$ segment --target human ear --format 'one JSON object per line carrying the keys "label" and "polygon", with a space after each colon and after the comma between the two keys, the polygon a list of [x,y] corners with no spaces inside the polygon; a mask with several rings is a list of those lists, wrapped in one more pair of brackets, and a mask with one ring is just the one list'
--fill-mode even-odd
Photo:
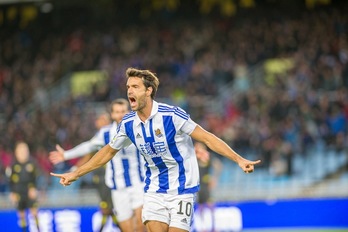
{"label": "human ear", "polygon": [[148,87],[146,90],[146,96],[151,96],[153,89],[152,87]]}

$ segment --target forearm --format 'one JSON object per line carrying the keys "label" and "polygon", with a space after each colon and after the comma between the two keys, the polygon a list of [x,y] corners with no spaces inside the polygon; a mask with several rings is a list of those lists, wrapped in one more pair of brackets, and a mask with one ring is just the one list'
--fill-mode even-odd
{"label": "forearm", "polygon": [[87,162],[74,171],[77,175],[79,177],[80,177],[92,171],[101,167],[107,163],[108,161],[112,159],[115,154],[118,151],[112,148],[108,145],[106,145],[100,150]]}
{"label": "forearm", "polygon": [[213,134],[209,132],[207,132],[205,139],[203,142],[213,151],[230,159],[237,163],[239,163],[239,161],[245,159],[242,157],[238,154],[230,147],[227,145],[228,144]]}
{"label": "forearm", "polygon": [[74,164],[75,168],[76,168],[81,166],[91,159],[91,157],[94,155],[91,153],[87,155],[86,155],[79,159],[75,165]]}
{"label": "forearm", "polygon": [[69,150],[64,151],[64,159],[67,160],[73,159],[76,158],[81,157],[97,150],[93,144],[89,141],[86,141]]}

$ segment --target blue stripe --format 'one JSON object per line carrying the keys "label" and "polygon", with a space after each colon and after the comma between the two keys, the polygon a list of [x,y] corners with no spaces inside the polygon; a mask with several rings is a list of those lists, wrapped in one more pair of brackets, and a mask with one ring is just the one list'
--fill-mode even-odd
{"label": "blue stripe", "polygon": [[111,165],[112,175],[112,181],[113,187],[112,185],[111,189],[115,189],[113,190],[117,189],[116,185],[115,176],[115,167],[114,162],[112,159],[109,161]]}
{"label": "blue stripe", "polygon": [[159,177],[158,175],[159,181],[159,189],[155,192],[160,193],[167,193],[167,191],[169,188],[169,180],[168,169],[161,157],[154,157],[152,159],[156,166],[159,170]]}
{"label": "blue stripe", "polygon": [[165,106],[159,106],[158,109],[158,111],[163,112],[174,112],[174,108]]}
{"label": "blue stripe", "polygon": [[105,145],[109,143],[110,139],[110,131],[106,131],[108,132],[104,132],[104,139]]}
{"label": "blue stripe", "polygon": [[141,169],[141,163],[140,159],[142,158],[138,149],[136,149],[136,153],[138,164],[138,172],[140,181],[144,181],[144,179]]}
{"label": "blue stripe", "polygon": [[[133,128],[133,120],[132,120],[125,123],[125,130],[128,137],[129,137],[133,144],[136,144]],[[151,176],[151,172],[149,168],[148,169],[148,164],[146,161],[145,165],[146,169],[146,173],[147,179],[146,177],[144,191],[146,192],[150,183],[150,181],[149,177]],[[144,179],[144,178],[141,171],[140,164],[139,162],[139,174],[141,177],[142,182]],[[139,150],[137,148],[137,154],[140,158]]]}
{"label": "blue stripe", "polygon": [[174,106],[163,103],[158,103],[159,108],[160,107],[167,108],[174,108],[172,107]]}
{"label": "blue stripe", "polygon": [[128,113],[125,115],[124,116],[122,120],[126,120],[130,118],[135,116],[135,112],[133,110],[132,112]]}
{"label": "blue stripe", "polygon": [[159,106],[158,111],[159,112],[174,112],[174,114],[186,120],[190,119],[189,118],[189,116],[185,111],[178,107],[172,108],[164,106]]}
{"label": "blue stripe", "polygon": [[174,110],[172,109],[170,109],[158,108],[158,112],[174,112]]}
{"label": "blue stripe", "polygon": [[188,120],[188,117],[183,116],[175,113],[175,115],[176,115],[181,118],[185,120]]}
{"label": "blue stripe", "polygon": [[[155,192],[162,193],[166,193],[169,188],[169,181],[168,169],[163,160],[161,157],[153,157],[152,160],[156,166],[159,170],[159,177],[158,175],[159,181],[159,189]],[[146,135],[145,127],[144,127],[143,123],[141,123],[143,136],[145,141],[145,143],[149,143],[151,149],[154,154],[156,154],[156,152],[153,146],[153,144],[155,141],[153,131],[153,121],[154,120],[150,119],[149,124],[149,129],[151,134],[148,138]],[[149,171],[146,172],[147,178],[149,178],[148,174],[152,175]],[[148,186],[145,186],[146,191],[148,188]],[[148,180],[146,183],[150,184]]]}
{"label": "blue stripe", "polygon": [[175,108],[173,107],[162,105],[160,105],[159,104],[158,109],[167,110],[172,110]]}
{"label": "blue stripe", "polygon": [[[131,181],[129,171],[129,163],[128,159],[122,159],[122,163],[124,171],[124,178],[126,187],[132,186],[131,185]],[[133,121],[129,121],[125,123],[125,132],[132,142],[135,143],[134,138],[133,125]],[[120,126],[122,122],[119,124],[118,125],[118,129],[117,129],[119,132]],[[121,149],[121,151],[118,151],[123,153],[125,152],[124,149]]]}
{"label": "blue stripe", "polygon": [[[126,187],[127,187],[131,186],[131,182],[129,170],[129,160],[124,158],[122,159],[122,163],[124,171],[124,178]],[[122,150],[124,150],[123,148]]]}
{"label": "blue stripe", "polygon": [[187,120],[189,117],[189,115],[182,110],[178,108],[175,108],[175,109],[174,113],[179,116]]}
{"label": "blue stripe", "polygon": [[131,120],[133,121],[129,121],[125,123],[125,132],[132,142],[134,144],[136,144],[135,141],[134,133],[133,128],[133,122],[135,121]]}
{"label": "blue stripe", "polygon": [[[151,171],[149,167],[148,167],[149,165],[147,161],[146,160],[145,158],[146,163],[145,164],[146,169],[145,176],[146,176],[145,179],[144,184],[145,182],[144,191],[144,192],[148,192],[147,191],[149,188],[149,186],[151,182],[150,175],[151,177]],[[146,134],[145,129],[143,125],[143,123],[141,123],[142,129],[143,137],[146,143]]]}
{"label": "blue stripe", "polygon": [[[116,189],[115,173],[115,168],[113,160],[110,160],[110,162],[112,173],[112,185],[113,183],[112,189]],[[109,143],[110,139],[110,131],[106,131],[105,133],[104,131],[104,141],[105,145]]]}
{"label": "blue stripe", "polygon": [[180,193],[178,194],[182,194],[197,193],[199,191],[200,185],[195,186],[190,188],[185,189]]}
{"label": "blue stripe", "polygon": [[182,195],[185,190],[185,185],[186,181],[185,170],[183,163],[183,158],[180,153],[176,145],[175,137],[176,133],[176,130],[171,116],[163,116],[163,125],[165,130],[166,138],[169,150],[175,160],[178,164],[179,168],[179,182],[178,193]]}
{"label": "blue stripe", "polygon": [[159,108],[158,111],[161,112],[174,112],[174,109],[165,109]]}
{"label": "blue stripe", "polygon": [[145,163],[146,170],[145,175],[146,176],[145,179],[144,184],[145,182],[144,191],[144,192],[148,192],[147,191],[149,188],[149,186],[151,182],[150,178],[151,174],[151,171],[149,167],[148,167],[149,165],[147,161]]}

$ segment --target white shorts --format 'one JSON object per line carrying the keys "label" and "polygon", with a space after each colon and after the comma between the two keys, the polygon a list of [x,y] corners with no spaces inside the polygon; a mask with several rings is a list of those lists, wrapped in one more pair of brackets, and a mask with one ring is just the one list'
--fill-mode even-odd
{"label": "white shorts", "polygon": [[169,225],[169,227],[173,227],[183,229],[189,231],[191,226],[193,215],[194,210],[195,194],[190,194],[174,195],[159,193],[144,193],[144,204],[142,212],[142,219],[144,224],[147,221],[158,221],[163,222]]}
{"label": "white shorts", "polygon": [[134,212],[133,211],[143,205],[144,189],[143,183],[138,185],[129,187],[121,189],[111,190],[111,194],[113,203],[113,205],[117,218],[118,221],[121,222],[129,219],[133,216]]}

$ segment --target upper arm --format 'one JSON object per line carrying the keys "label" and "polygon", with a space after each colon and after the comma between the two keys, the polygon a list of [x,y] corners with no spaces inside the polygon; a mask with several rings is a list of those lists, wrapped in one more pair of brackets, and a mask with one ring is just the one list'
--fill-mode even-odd
{"label": "upper arm", "polygon": [[209,140],[210,135],[211,137],[211,133],[202,128],[201,126],[197,124],[195,128],[190,135],[193,139],[204,143],[205,143],[206,145]]}
{"label": "upper arm", "polygon": [[120,149],[116,149],[110,146],[110,144],[105,145],[102,149],[104,149],[103,151],[106,156],[114,156],[119,150]]}

